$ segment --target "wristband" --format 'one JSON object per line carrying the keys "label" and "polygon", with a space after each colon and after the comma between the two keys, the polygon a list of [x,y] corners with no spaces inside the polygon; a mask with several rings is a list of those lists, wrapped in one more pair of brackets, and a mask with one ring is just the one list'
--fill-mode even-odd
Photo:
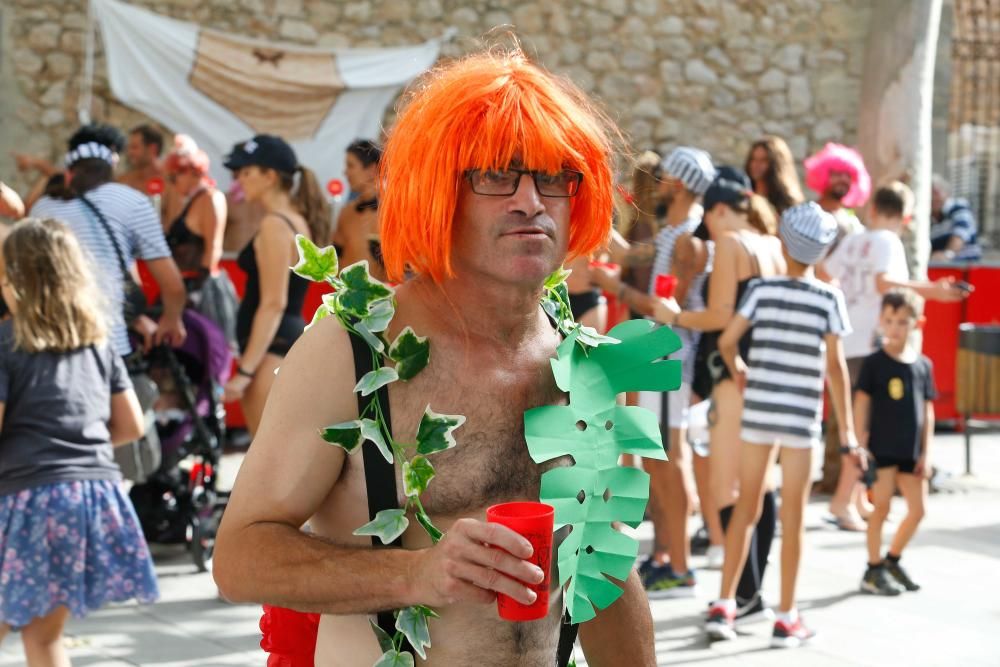
{"label": "wristband", "polygon": [[842,445],[840,448],[840,453],[847,455],[853,454],[857,450],[857,446]]}
{"label": "wristband", "polygon": [[239,375],[249,378],[254,378],[254,373],[245,370],[242,366],[238,366],[236,370]]}

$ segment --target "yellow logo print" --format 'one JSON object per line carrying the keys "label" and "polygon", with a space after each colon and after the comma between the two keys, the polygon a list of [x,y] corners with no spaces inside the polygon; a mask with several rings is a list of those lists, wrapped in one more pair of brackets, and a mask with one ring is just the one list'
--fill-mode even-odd
{"label": "yellow logo print", "polygon": [[888,392],[890,397],[895,400],[901,400],[904,396],[905,390],[903,381],[899,378],[893,378],[889,381],[888,388]]}

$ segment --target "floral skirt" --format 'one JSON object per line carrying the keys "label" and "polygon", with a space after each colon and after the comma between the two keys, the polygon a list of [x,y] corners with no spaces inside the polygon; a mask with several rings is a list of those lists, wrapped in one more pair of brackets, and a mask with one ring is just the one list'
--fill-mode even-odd
{"label": "floral skirt", "polygon": [[89,480],[58,483],[34,487],[0,497],[0,621],[16,628],[24,627],[34,618],[46,616],[60,606],[66,606],[75,617],[81,617],[109,603],[135,599],[141,603],[152,603],[159,595],[153,563],[133,506],[117,481]]}

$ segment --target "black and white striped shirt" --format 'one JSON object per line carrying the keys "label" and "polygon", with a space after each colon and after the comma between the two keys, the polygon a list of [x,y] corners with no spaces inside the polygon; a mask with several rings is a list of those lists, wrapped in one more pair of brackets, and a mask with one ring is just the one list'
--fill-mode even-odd
{"label": "black and white striped shirt", "polygon": [[[54,218],[68,225],[76,235],[84,249],[92,259],[95,278],[107,301],[111,335],[110,340],[116,352],[121,355],[127,355],[131,349],[122,313],[123,303],[122,275],[114,247],[103,227],[90,210],[78,198],[67,201],[43,196],[33,207],[30,213],[31,217]],[[86,196],[102,213],[115,236],[127,264],[131,267],[135,259],[151,260],[171,256],[158,215],[147,196],[132,188],[118,183],[107,183],[88,192]]]}
{"label": "black and white striped shirt", "polygon": [[812,278],[797,279],[782,276],[752,280],[737,312],[752,323],[752,338],[747,363],[749,369],[744,399],[743,428],[789,435],[818,442],[826,364],[826,334],[844,336],[851,331],[842,291]]}
{"label": "black and white striped shirt", "polygon": [[[660,230],[655,239],[655,254],[649,288],[649,293],[655,295],[656,283],[656,276],[660,274],[670,274],[674,248],[678,239],[685,234],[693,233],[701,221],[700,215],[696,215],[675,226],[667,225]],[[671,358],[682,360],[682,381],[690,384],[693,380],[693,363],[694,353],[700,333],[674,326],[673,331],[681,338],[682,349]],[[689,298],[695,294],[700,298],[700,291],[704,278],[704,274],[699,274],[700,281],[696,280],[688,291]],[[682,304],[685,309],[701,310],[704,306],[692,308],[690,303]]]}

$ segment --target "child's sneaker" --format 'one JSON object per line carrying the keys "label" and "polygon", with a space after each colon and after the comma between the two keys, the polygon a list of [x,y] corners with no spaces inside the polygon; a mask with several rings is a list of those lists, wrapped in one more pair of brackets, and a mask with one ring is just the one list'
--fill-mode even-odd
{"label": "child's sneaker", "polygon": [[919,590],[920,586],[913,581],[899,563],[897,559],[895,562],[887,559],[883,564],[884,568],[893,579],[907,591],[913,592]]}
{"label": "child's sneaker", "polygon": [[860,587],[860,591],[876,595],[889,596],[896,596],[902,593],[903,587],[890,575],[885,566],[881,564],[877,566],[869,566],[864,575]]}
{"label": "child's sneaker", "polygon": [[722,604],[715,602],[709,609],[708,616],[705,625],[705,630],[711,640],[732,640],[736,638],[735,623],[735,609],[728,609]]}
{"label": "child's sneaker", "polygon": [[802,621],[801,617],[797,617],[795,621],[790,623],[780,619],[775,622],[771,643],[771,648],[797,648],[810,639],[815,636],[815,632],[806,627]]}
{"label": "child's sneaker", "polygon": [[759,593],[757,593],[751,602],[742,606],[738,606],[735,615],[735,623],[741,626],[761,622],[769,622],[773,621],[775,617],[772,609],[767,607]]}
{"label": "child's sneaker", "polygon": [[669,564],[663,565],[654,564],[643,579],[644,586],[650,599],[657,599],[691,597],[695,596],[697,588],[695,576],[693,570],[683,574],[676,574]]}

